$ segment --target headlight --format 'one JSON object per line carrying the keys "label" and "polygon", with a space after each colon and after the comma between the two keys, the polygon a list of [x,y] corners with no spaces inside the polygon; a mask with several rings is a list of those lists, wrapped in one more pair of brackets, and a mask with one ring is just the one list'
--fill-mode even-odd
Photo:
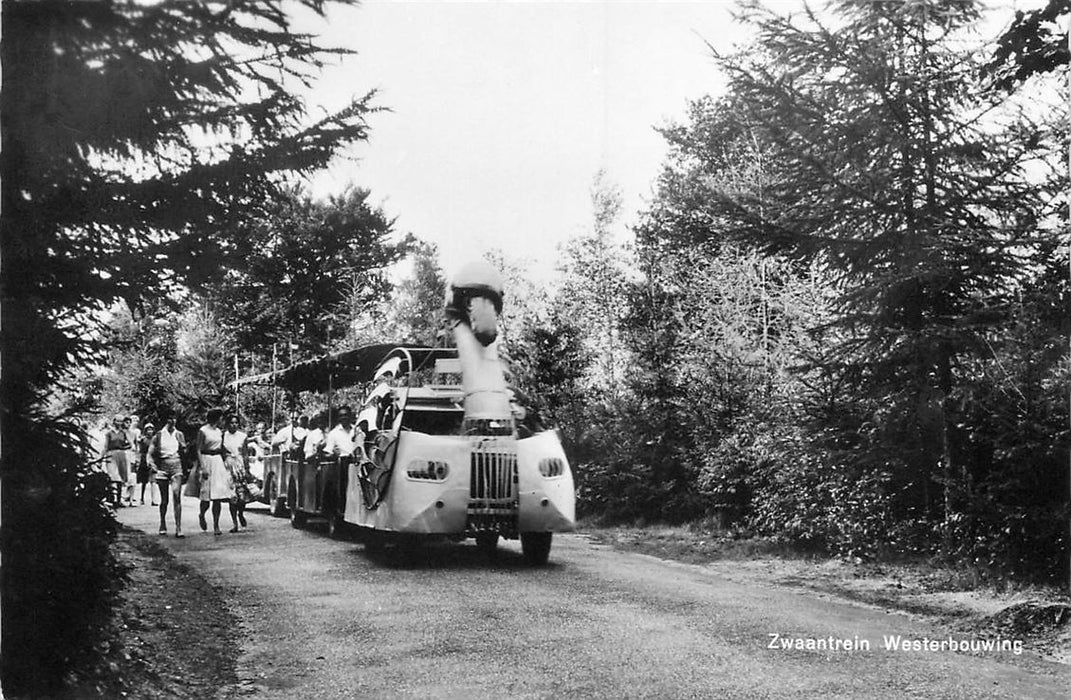
{"label": "headlight", "polygon": [[563,460],[555,457],[541,459],[538,464],[539,473],[544,477],[553,477],[560,476],[564,473],[565,467]]}
{"label": "headlight", "polygon": [[407,467],[407,475],[410,479],[432,481],[444,481],[447,477],[449,472],[447,463],[441,461],[419,460],[412,460]]}

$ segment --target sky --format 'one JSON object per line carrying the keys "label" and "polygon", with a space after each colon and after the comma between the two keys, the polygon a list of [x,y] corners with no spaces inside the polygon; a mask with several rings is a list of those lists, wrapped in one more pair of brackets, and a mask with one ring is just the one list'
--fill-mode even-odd
{"label": "sky", "polygon": [[396,228],[437,244],[446,273],[496,247],[528,267],[535,278],[546,277],[554,271],[559,244],[592,228],[591,185],[598,169],[605,169],[609,181],[621,189],[624,202],[619,235],[649,199],[666,147],[654,127],[684,118],[689,101],[720,88],[719,78],[704,40],[726,48],[734,35],[727,2],[502,3],[391,2],[371,0],[352,8],[331,8],[326,23],[309,22],[325,44],[349,47],[360,52],[325,70],[308,102],[329,109],[342,106],[349,97],[377,88],[376,103],[390,110],[370,116],[370,139],[349,151],[354,160],[341,160],[309,182],[315,194],[337,192],[350,183],[372,190],[372,200],[397,219]]}
{"label": "sky", "polygon": [[[319,34],[321,43],[356,50],[358,54],[333,61],[306,97],[313,111],[339,109],[349,98],[377,89],[376,104],[389,110],[370,115],[370,137],[308,183],[316,196],[339,192],[350,184],[372,190],[372,200],[396,221],[396,230],[437,244],[446,274],[493,248],[526,267],[532,279],[552,279],[561,243],[592,228],[590,189],[598,169],[622,192],[624,205],[618,227],[621,240],[652,197],[654,183],[667,151],[656,127],[683,120],[690,100],[717,93],[723,85],[706,42],[723,52],[743,37],[743,28],[733,22],[731,0],[695,2],[409,2],[367,0],[357,7],[329,7],[327,20],[299,15],[297,28]],[[796,0],[771,0],[765,4],[785,11],[800,6]]]}

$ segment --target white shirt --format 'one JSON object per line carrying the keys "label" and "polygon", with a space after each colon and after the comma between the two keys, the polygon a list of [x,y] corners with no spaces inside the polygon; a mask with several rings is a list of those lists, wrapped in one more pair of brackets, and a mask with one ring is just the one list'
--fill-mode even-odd
{"label": "white shirt", "polygon": [[304,455],[306,459],[313,457],[317,452],[318,447],[324,438],[323,431],[319,428],[314,428],[307,433],[304,445]]}
{"label": "white shirt", "polygon": [[283,451],[288,451],[296,444],[300,443],[301,439],[307,434],[308,430],[297,425],[285,427],[276,432],[271,441],[271,446],[273,449],[278,447]]}
{"label": "white shirt", "polygon": [[356,441],[359,439],[363,441],[363,434],[352,425],[348,431],[340,424],[332,429],[328,434],[326,443],[324,450],[328,455],[350,456],[354,453],[357,447]]}
{"label": "white shirt", "polygon": [[165,427],[159,431],[158,435],[159,453],[161,458],[174,458],[179,456],[180,444],[179,432],[177,429],[170,431]]}

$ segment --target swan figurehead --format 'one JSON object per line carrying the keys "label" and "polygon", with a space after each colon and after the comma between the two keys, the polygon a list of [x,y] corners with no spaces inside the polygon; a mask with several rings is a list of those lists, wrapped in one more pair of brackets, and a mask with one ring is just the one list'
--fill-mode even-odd
{"label": "swan figurehead", "polygon": [[491,346],[497,336],[498,320],[502,310],[503,296],[503,283],[501,275],[491,264],[481,260],[467,264],[457,273],[449,286],[447,304],[448,311],[454,315],[460,323],[467,325],[483,347]]}
{"label": "swan figurehead", "polygon": [[462,387],[465,395],[463,403],[466,429],[469,434],[508,434],[512,432],[513,420],[503,369],[498,356],[497,342],[499,316],[502,310],[503,292],[503,281],[497,270],[484,260],[465,265],[455,276],[448,287],[446,305],[446,314],[453,324],[453,333],[462,369]]}

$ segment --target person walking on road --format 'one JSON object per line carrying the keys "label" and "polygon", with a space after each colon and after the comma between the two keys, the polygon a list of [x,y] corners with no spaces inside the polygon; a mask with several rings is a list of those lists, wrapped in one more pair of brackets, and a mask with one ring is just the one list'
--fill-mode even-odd
{"label": "person walking on road", "polygon": [[149,489],[150,505],[157,506],[155,476],[156,466],[155,457],[152,453],[151,447],[155,433],[155,425],[147,420],[143,425],[138,443],[138,455],[137,482],[140,486],[140,504],[145,506],[145,491]]}
{"label": "person walking on road", "polygon": [[235,414],[229,414],[226,421],[226,430],[223,434],[222,441],[225,452],[225,463],[231,475],[234,491],[234,495],[230,501],[230,514],[234,525],[230,532],[235,533],[239,531],[239,523],[246,528],[246,520],[244,515],[245,501],[245,495],[248,491],[245,483],[247,471],[246,460],[246,445],[248,438],[247,434],[239,429],[239,419]]}
{"label": "person walking on road", "polygon": [[128,446],[127,450],[128,476],[125,486],[126,494],[125,500],[128,506],[136,506],[135,493],[138,481],[139,452],[141,437],[141,432],[139,418],[135,415],[131,415],[124,420],[124,428],[127,433]]}
{"label": "person walking on road", "polygon": [[113,490],[111,499],[113,506],[120,507],[124,506],[123,495],[129,476],[129,466],[128,451],[130,447],[128,433],[124,426],[124,416],[118,415],[114,417],[112,429],[108,431],[105,437],[106,448],[109,456],[109,475]]}
{"label": "person walking on road", "polygon": [[176,538],[183,538],[181,519],[182,506],[181,499],[181,491],[183,475],[182,455],[186,448],[185,438],[182,432],[177,429],[173,412],[168,411],[165,415],[165,425],[153,436],[151,450],[156,462],[156,480],[160,493],[160,527],[159,532],[162,536],[167,534],[166,518],[169,502],[173,500],[173,507]]}
{"label": "person walking on road", "polygon": [[[210,409],[207,414],[205,425],[201,426],[196,437],[195,448],[199,456],[200,502],[199,523],[202,530],[207,530],[206,513],[211,505],[213,521],[213,533],[220,536],[219,518],[223,502],[231,500],[235,495],[233,479],[224,461],[225,451],[221,426],[223,411],[219,409]],[[238,527],[236,518],[233,526]]]}

